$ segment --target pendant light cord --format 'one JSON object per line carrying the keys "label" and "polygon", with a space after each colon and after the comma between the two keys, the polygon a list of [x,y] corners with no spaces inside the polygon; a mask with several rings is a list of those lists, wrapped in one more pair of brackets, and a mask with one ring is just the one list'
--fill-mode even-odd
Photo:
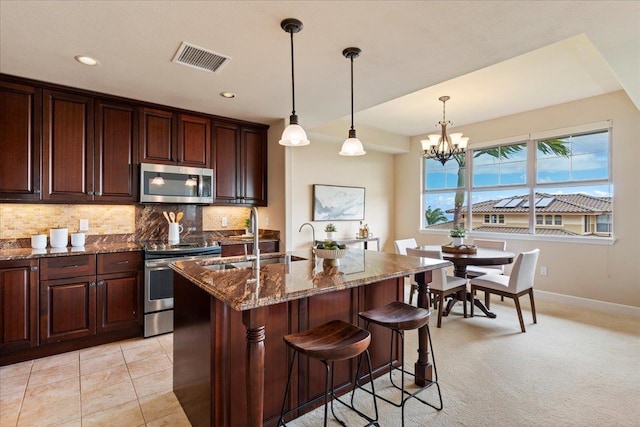
{"label": "pendant light cord", "polygon": [[292,92],[292,115],[295,115],[295,90],[294,57],[294,50],[293,35],[294,33],[292,28],[289,32],[290,32],[291,46],[291,70]]}
{"label": "pendant light cord", "polygon": [[350,56],[351,66],[351,130],[354,130],[354,90],[353,69],[353,55]]}

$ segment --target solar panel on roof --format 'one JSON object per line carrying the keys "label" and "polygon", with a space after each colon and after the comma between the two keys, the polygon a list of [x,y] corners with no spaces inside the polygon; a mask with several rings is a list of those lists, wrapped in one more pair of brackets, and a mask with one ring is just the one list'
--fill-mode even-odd
{"label": "solar panel on roof", "polygon": [[492,207],[499,208],[504,207],[513,199],[503,199],[498,202],[499,203],[494,204],[494,206]]}
{"label": "solar panel on roof", "polygon": [[540,207],[542,208],[547,207],[556,199],[554,198],[549,198],[545,197],[538,201],[535,205],[536,207]]}
{"label": "solar panel on roof", "polygon": [[513,208],[518,206],[522,201],[522,199],[520,198],[515,198],[511,200],[510,200],[505,207],[509,208]]}
{"label": "solar panel on roof", "polygon": [[[525,208],[529,208],[530,207],[530,203],[528,198],[521,207]],[[537,197],[534,200],[534,205],[538,205],[536,204],[542,199]]]}

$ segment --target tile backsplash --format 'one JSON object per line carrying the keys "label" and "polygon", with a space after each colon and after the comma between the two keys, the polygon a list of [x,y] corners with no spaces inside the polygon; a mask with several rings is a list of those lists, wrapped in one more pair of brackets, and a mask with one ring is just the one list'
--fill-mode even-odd
{"label": "tile backsplash", "polygon": [[50,228],[67,227],[70,232],[78,230],[80,219],[89,219],[89,228],[86,235],[130,234],[135,232],[135,205],[79,205],[63,204],[59,205],[49,204],[0,204],[0,239],[11,239],[26,238],[32,235],[41,233],[48,234]]}
{"label": "tile backsplash", "polygon": [[[0,204],[0,239],[19,239],[28,238],[32,235],[41,233],[48,234],[50,228],[67,227],[71,233],[78,229],[80,219],[88,219],[90,225],[86,235],[138,234],[149,238],[163,230],[157,231],[159,227],[166,227],[166,221],[162,216],[162,211],[184,211],[185,215],[183,221],[185,228],[192,227],[199,232],[206,231],[244,229],[244,221],[249,215],[249,209],[242,207],[228,207],[184,205],[91,205],[69,204]],[[222,226],[223,218],[227,219],[227,227]]]}

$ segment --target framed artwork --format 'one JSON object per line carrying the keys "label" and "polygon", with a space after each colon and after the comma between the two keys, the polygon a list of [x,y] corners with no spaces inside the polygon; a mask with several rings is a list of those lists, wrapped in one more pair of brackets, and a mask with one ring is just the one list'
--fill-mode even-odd
{"label": "framed artwork", "polygon": [[313,187],[313,221],[359,220],[364,220],[365,200],[365,187],[354,187],[314,184]]}

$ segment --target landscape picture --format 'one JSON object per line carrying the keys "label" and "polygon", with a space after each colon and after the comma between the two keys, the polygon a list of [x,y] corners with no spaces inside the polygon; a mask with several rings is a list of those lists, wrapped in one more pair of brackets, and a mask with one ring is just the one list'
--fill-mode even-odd
{"label": "landscape picture", "polygon": [[314,184],[313,213],[313,221],[346,220],[364,220],[365,198],[365,187],[352,187]]}

